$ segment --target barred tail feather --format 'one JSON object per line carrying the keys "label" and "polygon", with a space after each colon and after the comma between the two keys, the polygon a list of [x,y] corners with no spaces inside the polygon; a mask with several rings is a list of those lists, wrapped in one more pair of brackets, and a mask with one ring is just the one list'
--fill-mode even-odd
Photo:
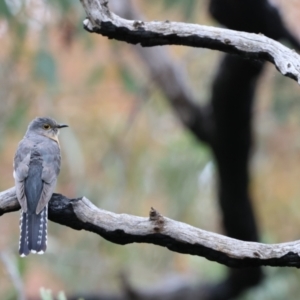
{"label": "barred tail feather", "polygon": [[20,248],[19,252],[22,257],[27,256],[30,252],[39,254],[43,254],[46,250],[47,244],[47,219],[48,221],[47,215],[48,207],[46,206],[38,215],[34,213],[23,213],[22,221],[20,242]]}
{"label": "barred tail feather", "polygon": [[20,232],[19,249],[19,253],[21,257],[23,257],[27,256],[30,252],[28,246],[28,235],[27,218],[27,214],[25,213],[21,210],[20,223]]}
{"label": "barred tail feather", "polygon": [[37,254],[44,254],[45,250],[46,252],[47,244],[47,233],[48,215],[48,205],[42,210],[45,211],[44,220],[42,231],[41,245],[40,250],[41,251],[37,251]]}

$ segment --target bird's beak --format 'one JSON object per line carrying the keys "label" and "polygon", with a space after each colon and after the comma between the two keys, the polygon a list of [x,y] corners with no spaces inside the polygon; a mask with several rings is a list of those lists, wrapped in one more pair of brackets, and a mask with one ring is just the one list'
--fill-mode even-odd
{"label": "bird's beak", "polygon": [[69,127],[68,125],[64,124],[60,124],[56,127],[60,129],[62,128]]}

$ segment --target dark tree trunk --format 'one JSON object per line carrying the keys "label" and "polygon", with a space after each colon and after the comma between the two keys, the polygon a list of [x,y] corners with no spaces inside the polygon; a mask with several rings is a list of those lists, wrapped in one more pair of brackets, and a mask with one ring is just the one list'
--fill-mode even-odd
{"label": "dark tree trunk", "polygon": [[[218,170],[218,193],[223,219],[224,228],[228,236],[242,240],[253,241],[258,241],[258,231],[253,210],[250,199],[249,190],[249,162],[251,146],[251,131],[252,109],[257,80],[263,68],[263,64],[259,62],[253,62],[245,60],[235,56],[225,55],[213,84],[211,101],[213,109],[213,114],[215,121],[215,141],[212,146]],[[239,294],[243,290],[260,282],[262,275],[261,268],[254,268],[250,269],[230,270],[228,279],[212,289],[210,294],[209,299],[228,299]]]}
{"label": "dark tree trunk", "polygon": [[215,120],[215,141],[212,146],[214,153],[218,169],[219,193],[219,198],[222,211],[224,215],[224,226],[228,236],[243,240],[254,241],[258,241],[258,235],[253,212],[251,205],[248,187],[249,179],[249,158],[251,146],[251,132],[252,110],[254,94],[258,77],[262,71],[263,64],[259,62],[255,63],[234,56],[226,55],[221,64],[213,85],[212,92],[212,103]]}
{"label": "dark tree trunk", "polygon": [[[215,138],[212,146],[218,170],[218,195],[223,218],[224,229],[230,237],[250,241],[258,241],[258,231],[249,193],[249,163],[251,147],[251,127],[253,102],[259,76],[263,67],[263,63],[250,61],[235,56],[225,55],[213,83],[211,104],[213,109],[213,116],[215,128]],[[267,0],[210,0],[210,12],[217,21],[231,29],[263,34],[276,40],[281,39],[286,39],[298,48],[299,44],[285,27],[277,9],[270,5]],[[228,278],[223,282],[211,288],[207,299],[229,299],[238,295],[248,287],[258,284],[263,277],[261,268],[230,270]]]}

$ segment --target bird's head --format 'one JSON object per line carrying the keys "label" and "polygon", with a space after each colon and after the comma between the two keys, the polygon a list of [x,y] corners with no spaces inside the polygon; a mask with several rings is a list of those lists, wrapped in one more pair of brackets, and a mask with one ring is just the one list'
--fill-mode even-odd
{"label": "bird's head", "polygon": [[58,142],[59,129],[66,127],[68,127],[68,125],[64,124],[58,124],[54,119],[47,117],[37,117],[29,124],[26,135],[35,134],[42,135],[54,140]]}

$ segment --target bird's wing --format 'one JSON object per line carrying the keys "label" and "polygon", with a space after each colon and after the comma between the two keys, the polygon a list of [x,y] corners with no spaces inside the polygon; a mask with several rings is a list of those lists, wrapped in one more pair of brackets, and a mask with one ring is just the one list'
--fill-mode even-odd
{"label": "bird's wing", "polygon": [[41,195],[36,209],[36,213],[39,214],[42,210],[48,203],[54,191],[56,185],[57,179],[60,169],[61,158],[60,153],[60,149],[58,145],[55,141],[47,140],[47,145],[41,145],[39,151],[42,157],[43,161],[42,166],[43,166],[42,175],[43,187]]}
{"label": "bird's wing", "polygon": [[25,186],[24,184],[26,179],[28,175],[30,159],[31,153],[32,143],[31,141],[27,139],[23,139],[19,144],[14,158],[14,170],[13,174],[15,181],[16,192],[17,198],[20,204],[23,211],[24,212],[28,211],[27,210],[27,202],[25,192]]}

